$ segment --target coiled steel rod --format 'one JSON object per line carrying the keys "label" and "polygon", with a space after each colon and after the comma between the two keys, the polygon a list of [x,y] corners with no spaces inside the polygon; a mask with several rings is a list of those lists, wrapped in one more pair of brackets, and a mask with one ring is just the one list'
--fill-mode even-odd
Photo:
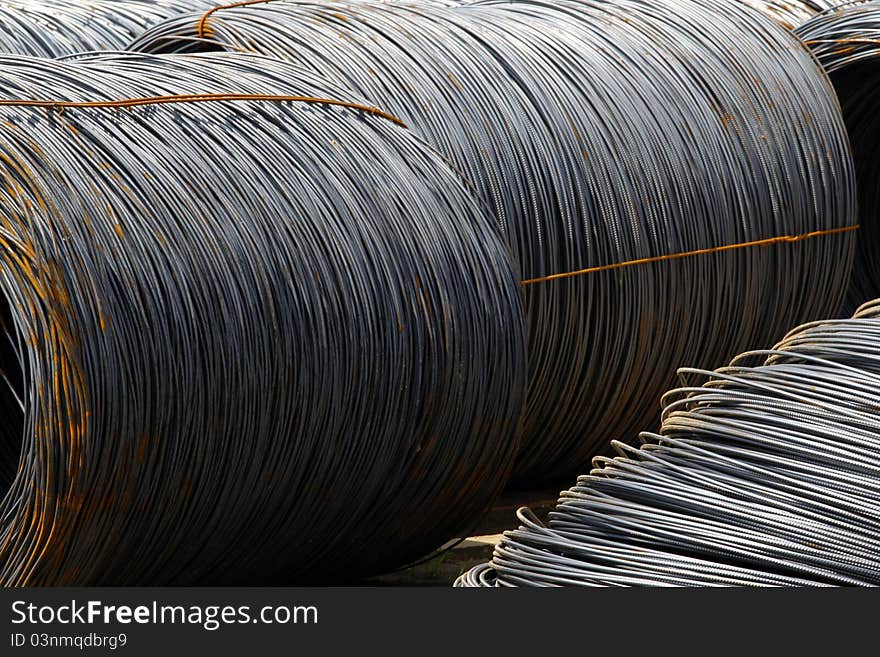
{"label": "coiled steel rod", "polygon": [[880,317],[880,300],[864,306],[854,318],[811,323],[792,332],[773,349],[745,353],[714,373],[692,368],[680,369],[684,387],[668,393],[660,433],[644,433],[640,450],[616,441],[617,458],[596,458],[593,470],[562,496],[546,527],[526,509],[519,510],[520,528],[504,534],[491,561],[460,576],[457,586],[570,585],[591,586],[880,585]]}
{"label": "coiled steel rod", "polygon": [[55,57],[90,51],[121,49],[151,26],[180,13],[206,10],[214,4],[211,0],[87,0],[4,0],[0,5],[0,53]]}
{"label": "coiled steel rod", "polygon": [[818,14],[832,7],[836,4],[835,0],[739,0],[744,4],[760,11],[788,29],[793,29]]}
{"label": "coiled steel rod", "polygon": [[4,56],[0,86],[0,288],[7,303],[2,316],[7,337],[0,355],[4,497],[0,511],[0,583],[10,585],[258,583],[329,581],[381,572],[418,558],[465,530],[502,489],[516,454],[526,369],[523,310],[518,282],[490,218],[442,158],[391,117],[343,89],[285,63],[254,56],[154,56],[109,54],[70,62]]}
{"label": "coiled steel rod", "polygon": [[796,33],[813,51],[828,72],[839,97],[853,149],[858,183],[859,212],[863,229],[858,241],[852,279],[847,295],[847,310],[851,310],[868,299],[880,296],[880,202],[880,167],[876,154],[880,139],[880,38],[880,2],[868,2],[861,4],[847,4],[826,11],[798,27]]}
{"label": "coiled steel rod", "polygon": [[493,212],[520,272],[526,297],[530,373],[524,441],[515,477],[521,484],[572,475],[614,437],[632,438],[657,414],[660,395],[674,380],[674,369],[688,353],[703,365],[717,366],[751,343],[778,339],[792,324],[837,312],[849,272],[855,223],[855,188],[848,143],[833,90],[816,62],[791,34],[745,6],[710,1],[486,2],[451,8],[415,3],[315,3],[278,0],[174,19],[153,29],[132,45],[137,51],[172,52],[206,49],[251,50],[292,60],[358,91],[371,102],[393,112],[450,158]]}

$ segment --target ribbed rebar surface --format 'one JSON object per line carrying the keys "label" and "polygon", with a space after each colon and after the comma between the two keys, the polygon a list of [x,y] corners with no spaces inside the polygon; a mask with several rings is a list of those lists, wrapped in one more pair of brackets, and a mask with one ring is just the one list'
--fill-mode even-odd
{"label": "ribbed rebar surface", "polygon": [[830,75],[840,100],[849,133],[855,160],[858,185],[859,215],[862,226],[857,246],[853,275],[847,295],[847,307],[849,311],[868,300],[880,296],[880,194],[880,168],[876,152],[880,144],[880,38],[880,2],[855,3],[848,3],[825,12],[799,26],[795,32],[813,51]]}
{"label": "ribbed rebar surface", "polygon": [[151,26],[180,13],[206,10],[215,4],[212,0],[4,0],[0,5],[0,53],[52,57],[57,57],[88,51],[121,49]]}
{"label": "ribbed rebar surface", "polygon": [[0,511],[0,583],[8,585],[264,583],[352,578],[383,571],[421,556],[467,529],[504,485],[516,453],[526,368],[520,288],[490,219],[448,165],[416,136],[345,90],[285,63],[252,56],[189,56],[169,58],[123,54],[71,62],[0,57],[0,209],[0,289],[7,302],[2,316],[9,339],[0,355],[7,384],[1,382],[4,497]]}
{"label": "ribbed rebar surface", "polygon": [[818,14],[834,6],[838,0],[738,0],[742,3],[760,11],[769,17],[778,22],[788,29],[793,29]]}
{"label": "ribbed rebar surface", "polygon": [[545,527],[526,509],[519,510],[520,528],[504,534],[491,562],[474,568],[456,581],[459,586],[574,585],[592,586],[669,585],[880,585],[880,321],[880,299],[862,307],[854,318],[818,322],[799,327],[771,350],[747,352],[714,373],[688,368],[680,370],[684,387],[668,393],[661,431],[643,434],[640,450],[617,442],[618,458],[596,458],[593,470],[562,496]]}
{"label": "ribbed rebar surface", "polygon": [[520,484],[573,475],[614,437],[631,438],[658,414],[659,399],[684,357],[715,368],[751,344],[776,340],[794,324],[837,312],[850,268],[853,233],[823,234],[855,225],[855,185],[847,138],[833,89],[811,55],[790,33],[752,9],[732,2],[543,1],[487,2],[452,8],[413,4],[287,2],[281,0],[184,17],[156,27],[132,47],[157,52],[209,49],[252,50],[293,60],[343,84],[399,116],[452,160],[492,211],[523,279],[529,339],[529,383],[524,442],[515,477]]}

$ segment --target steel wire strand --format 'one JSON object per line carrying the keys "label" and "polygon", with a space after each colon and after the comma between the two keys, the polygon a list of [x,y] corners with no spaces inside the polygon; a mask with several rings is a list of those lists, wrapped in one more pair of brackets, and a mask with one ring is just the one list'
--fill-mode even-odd
{"label": "steel wire strand", "polygon": [[[845,3],[837,0],[737,0],[741,3],[761,12],[787,29],[793,30],[805,22],[826,11],[832,11],[835,7]],[[863,0],[853,0],[859,2]]]}
{"label": "steel wire strand", "polygon": [[875,152],[880,139],[880,123],[877,119],[880,78],[878,74],[878,55],[880,51],[880,2],[866,2],[858,4],[847,3],[830,9],[798,26],[795,32],[812,50],[829,74],[839,97],[853,149],[858,183],[859,211],[864,224],[862,237],[858,240],[852,280],[847,295],[847,311],[851,311],[867,300],[880,296],[880,258],[877,253],[880,242],[880,227],[876,218],[880,208],[880,173]]}
{"label": "steel wire strand", "polygon": [[814,60],[791,34],[746,7],[717,2],[486,2],[447,9],[422,3],[314,3],[277,0],[180,18],[154,28],[132,45],[133,49],[161,52],[198,49],[251,50],[295,61],[358,91],[365,99],[396,114],[449,158],[491,209],[523,279],[529,341],[529,389],[523,446],[514,478],[522,485],[572,475],[615,437],[631,439],[656,416],[659,396],[674,382],[674,370],[686,357],[713,368],[753,344],[775,340],[794,324],[836,313],[849,272],[855,223],[855,183],[846,135],[833,90]]}
{"label": "steel wire strand", "polygon": [[59,57],[87,51],[117,50],[123,48],[134,38],[150,27],[178,14],[206,10],[214,4],[211,0],[90,0],[86,3],[79,0],[4,0],[0,5],[0,53],[52,57]]}
{"label": "steel wire strand", "polygon": [[[257,584],[361,577],[402,565],[431,551],[472,523],[504,485],[516,452],[526,370],[523,313],[519,285],[491,220],[439,154],[388,117],[378,115],[354,94],[284,62],[246,55],[160,57],[122,53],[68,62],[1,57],[0,108],[0,280],[9,347],[3,351],[2,409],[21,430],[4,437],[4,454],[15,450],[16,464],[0,509],[0,582],[7,585]],[[131,99],[174,97],[174,103],[132,106]],[[350,107],[326,104],[328,98],[353,103]],[[49,109],[24,102],[51,100]],[[263,99],[229,101],[230,94]],[[201,103],[181,98],[211,95]]]}
{"label": "steel wire strand", "polygon": [[[880,578],[880,302],[865,304],[852,319],[812,322],[791,332],[771,350],[746,352],[715,373],[687,367],[679,371],[686,386],[668,393],[660,433],[643,433],[640,449],[615,440],[616,457],[596,457],[593,470],[562,495],[545,526],[526,509],[519,511],[520,528],[504,533],[491,561],[460,576],[457,586],[562,585],[722,586],[727,585],[878,585]],[[706,380],[700,387],[691,383],[698,377]]]}
{"label": "steel wire strand", "polygon": [[793,29],[805,21],[824,11],[834,5],[834,0],[796,0],[792,1],[786,0],[740,0],[746,4],[761,11],[789,29]]}

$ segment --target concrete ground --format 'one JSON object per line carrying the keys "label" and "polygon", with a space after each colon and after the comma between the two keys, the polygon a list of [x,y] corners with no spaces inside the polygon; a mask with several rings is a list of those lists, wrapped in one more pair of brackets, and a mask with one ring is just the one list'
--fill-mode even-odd
{"label": "concrete ground", "polygon": [[523,506],[529,507],[543,520],[556,504],[560,488],[530,491],[513,491],[505,493],[491,509],[486,513],[470,536],[450,542],[453,546],[434,558],[406,569],[371,579],[365,584],[381,586],[450,586],[458,576],[473,566],[491,559],[493,548],[505,530],[515,529],[518,525],[516,510]]}

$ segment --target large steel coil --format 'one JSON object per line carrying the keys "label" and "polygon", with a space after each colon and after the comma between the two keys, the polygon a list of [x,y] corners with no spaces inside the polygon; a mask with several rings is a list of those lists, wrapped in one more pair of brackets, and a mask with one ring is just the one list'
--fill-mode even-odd
{"label": "large steel coil", "polygon": [[124,48],[135,36],[139,36],[148,28],[178,13],[205,10],[214,4],[211,0],[87,0],[4,0],[0,5],[0,53],[53,57],[57,57],[81,52]]}
{"label": "large steel coil", "polygon": [[613,437],[631,438],[658,414],[660,394],[672,383],[674,369],[688,353],[700,364],[718,366],[748,345],[778,339],[792,324],[837,312],[850,267],[855,219],[854,177],[844,126],[831,85],[812,57],[789,32],[738,3],[613,1],[499,2],[448,8],[419,4],[277,2],[218,9],[161,24],[134,44],[133,48],[165,53],[205,49],[251,50],[292,60],[338,81],[399,116],[452,160],[490,208],[519,268],[526,298],[530,372],[524,443],[515,477],[520,482],[537,482],[576,472]]}
{"label": "large steel coil", "polygon": [[847,296],[847,306],[850,311],[868,299],[880,296],[880,202],[880,164],[876,154],[880,139],[880,2],[868,2],[863,4],[846,4],[819,15],[797,28],[796,33],[813,51],[826,68],[837,91],[849,132],[856,166],[861,233],[858,241],[852,279]]}
{"label": "large steel coil", "polygon": [[773,349],[746,353],[715,373],[689,368],[680,371],[686,386],[669,393],[659,434],[644,433],[640,450],[617,442],[618,457],[595,459],[594,469],[561,497],[546,526],[524,508],[518,514],[522,527],[505,533],[490,562],[465,573],[456,583],[461,586],[574,585],[588,586],[793,585],[879,585],[880,577],[880,299],[862,308],[855,318],[812,323],[794,331]]}
{"label": "large steel coil", "polygon": [[739,0],[740,2],[760,11],[788,29],[794,29],[807,20],[828,9],[834,5],[837,0]]}
{"label": "large steel coil", "polygon": [[156,57],[123,53],[70,62],[10,57],[1,58],[0,105],[0,288],[5,299],[2,395],[5,495],[0,513],[0,583],[8,585],[255,583],[365,576],[418,558],[466,529],[505,484],[516,450],[526,368],[520,288],[490,219],[445,161],[391,116],[291,65],[253,56]]}

